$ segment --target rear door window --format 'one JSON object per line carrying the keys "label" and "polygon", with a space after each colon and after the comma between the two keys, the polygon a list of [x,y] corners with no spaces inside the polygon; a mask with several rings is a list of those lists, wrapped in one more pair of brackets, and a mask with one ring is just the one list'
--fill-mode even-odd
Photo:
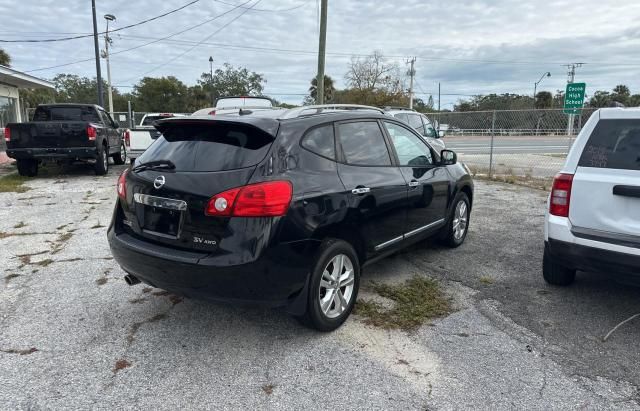
{"label": "rear door window", "polygon": [[634,170],[640,170],[640,120],[615,120],[600,120],[592,132],[580,158],[578,165],[584,167],[617,169]]}
{"label": "rear door window", "polygon": [[381,129],[376,121],[364,121],[360,122],[343,123],[338,125],[339,138],[346,163],[354,165],[371,166],[391,166],[391,160]]}
{"label": "rear door window", "polygon": [[415,114],[410,114],[408,115],[409,119],[409,122],[408,122],[411,127],[417,130],[420,134],[424,135],[424,128],[421,117],[419,115]]}
{"label": "rear door window", "polygon": [[386,122],[384,123],[396,152],[400,166],[424,167],[433,165],[433,158],[430,150],[423,140],[408,129],[395,123]]}
{"label": "rear door window", "polygon": [[305,135],[302,140],[302,146],[311,152],[330,159],[335,159],[335,145],[333,124],[323,126],[314,128]]}
{"label": "rear door window", "polygon": [[251,167],[259,163],[266,155],[274,139],[271,135],[249,125],[216,123],[217,124],[179,123],[165,124],[161,128],[162,134],[138,159],[135,163],[140,164],[157,160],[171,160],[176,166],[176,171],[208,172],[230,170]]}

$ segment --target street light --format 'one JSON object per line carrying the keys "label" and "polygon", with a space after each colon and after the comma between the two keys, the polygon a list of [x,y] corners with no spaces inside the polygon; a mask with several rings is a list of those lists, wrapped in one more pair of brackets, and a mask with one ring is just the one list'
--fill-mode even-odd
{"label": "street light", "polygon": [[213,57],[211,56],[209,57],[210,69],[210,83],[211,93],[212,103],[212,107],[215,107],[215,103],[214,99],[215,99],[213,88],[213,68],[212,70],[213,64]]}
{"label": "street light", "polygon": [[549,72],[545,72],[538,81],[534,83],[534,92],[533,96],[534,104],[534,109],[535,107],[535,101],[537,92],[537,88],[538,84],[542,82],[545,77],[550,77],[551,75],[551,73]]}
{"label": "street light", "polygon": [[106,59],[107,67],[108,94],[109,113],[113,119],[113,104],[112,85],[110,69],[109,50],[109,46],[111,42],[111,38],[109,36],[109,21],[115,21],[116,17],[112,14],[105,14],[104,17],[106,21],[105,44],[105,49],[104,58]]}

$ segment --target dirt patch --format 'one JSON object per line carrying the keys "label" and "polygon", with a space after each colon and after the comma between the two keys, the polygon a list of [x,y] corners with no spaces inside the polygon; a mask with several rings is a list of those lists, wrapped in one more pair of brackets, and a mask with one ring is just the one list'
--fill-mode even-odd
{"label": "dirt patch", "polygon": [[102,277],[96,280],[95,281],[98,286],[100,286],[104,285],[108,282],[108,278],[104,277]]}
{"label": "dirt patch", "polygon": [[361,299],[357,301],[354,313],[362,317],[366,324],[387,329],[400,329],[409,331],[417,328],[429,319],[444,316],[451,312],[451,302],[444,294],[435,280],[419,277],[415,277],[399,285],[393,285],[377,283],[370,284],[374,291],[382,297],[393,301],[392,307],[388,308],[378,302]]}
{"label": "dirt patch", "polygon": [[67,242],[74,236],[73,232],[60,233],[57,239],[51,242],[51,254],[56,254],[63,250],[66,246]]}
{"label": "dirt patch", "polygon": [[121,359],[117,361],[116,362],[113,371],[114,374],[123,369],[131,367],[132,364],[126,360],[125,359]]}
{"label": "dirt patch", "polygon": [[168,316],[165,314],[158,314],[148,319],[140,322],[134,323],[131,327],[129,334],[127,336],[127,343],[132,344],[139,329],[142,325],[156,322],[162,320]]}
{"label": "dirt patch", "polygon": [[22,177],[17,174],[11,174],[0,178],[0,192],[9,192],[22,193],[26,192],[31,189],[23,184],[30,180],[26,177]]}
{"label": "dirt patch", "polygon": [[274,384],[266,384],[261,387],[262,390],[265,394],[270,395],[273,393],[275,386]]}

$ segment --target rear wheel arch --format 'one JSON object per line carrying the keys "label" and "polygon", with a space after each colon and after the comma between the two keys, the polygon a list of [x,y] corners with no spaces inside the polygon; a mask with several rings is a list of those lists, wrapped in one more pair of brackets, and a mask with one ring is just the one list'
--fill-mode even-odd
{"label": "rear wheel arch", "polygon": [[364,264],[366,257],[366,243],[358,227],[354,224],[349,224],[339,223],[320,229],[314,234],[314,238],[323,241],[326,239],[335,239],[342,240],[350,244],[355,250],[359,260],[360,265]]}

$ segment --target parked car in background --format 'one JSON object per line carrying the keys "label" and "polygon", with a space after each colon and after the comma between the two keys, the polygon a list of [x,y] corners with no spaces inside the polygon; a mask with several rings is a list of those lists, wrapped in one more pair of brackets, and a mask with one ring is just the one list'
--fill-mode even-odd
{"label": "parked car in background", "polygon": [[183,295],[232,302],[250,302],[282,307],[308,325],[325,332],[339,327],[350,314],[357,297],[362,267],[413,243],[433,237],[454,248],[465,241],[473,200],[473,181],[452,151],[435,152],[414,129],[376,109],[338,109],[313,106],[286,110],[264,110],[249,114],[166,119],[155,124],[161,136],[138,160],[136,166],[123,172],[117,183],[117,201],[107,235],[114,258],[128,274],[124,279],[131,285],[141,281]]}
{"label": "parked car in background", "polygon": [[142,118],[138,126],[132,129],[125,131],[125,139],[128,145],[129,157],[133,163],[153,142],[159,135],[159,134],[153,125],[157,120],[175,117],[184,117],[186,114],[164,113],[147,113]]}
{"label": "parked car in background", "polygon": [[269,109],[274,107],[272,100],[267,97],[241,96],[239,97],[224,97],[217,100],[215,107],[204,108],[193,113],[192,116],[214,115],[233,114],[237,113],[240,109]]}
{"label": "parked car in background", "polygon": [[384,109],[388,115],[392,116],[408,124],[413,128],[435,148],[440,150],[447,148],[444,142],[441,138],[441,133],[438,132],[431,121],[423,114],[411,109],[399,107],[388,107]]}
{"label": "parked car in background", "polygon": [[66,103],[68,104],[49,104],[39,105],[34,112],[33,121],[24,123],[9,123],[5,129],[4,136],[7,147],[7,156],[16,159],[19,174],[23,176],[37,176],[39,164],[46,160],[54,160],[60,162],[93,161],[96,175],[105,175],[108,170],[108,158],[113,157],[115,164],[124,164],[127,154],[123,134],[118,125],[102,107],[95,105]]}
{"label": "parked car in background", "polygon": [[543,277],[549,284],[566,285],[573,283],[577,271],[603,271],[610,275],[619,274],[640,276],[640,109],[605,108],[597,111],[591,116],[579,134],[560,173],[555,178],[550,196],[545,221],[545,245],[543,265]]}

